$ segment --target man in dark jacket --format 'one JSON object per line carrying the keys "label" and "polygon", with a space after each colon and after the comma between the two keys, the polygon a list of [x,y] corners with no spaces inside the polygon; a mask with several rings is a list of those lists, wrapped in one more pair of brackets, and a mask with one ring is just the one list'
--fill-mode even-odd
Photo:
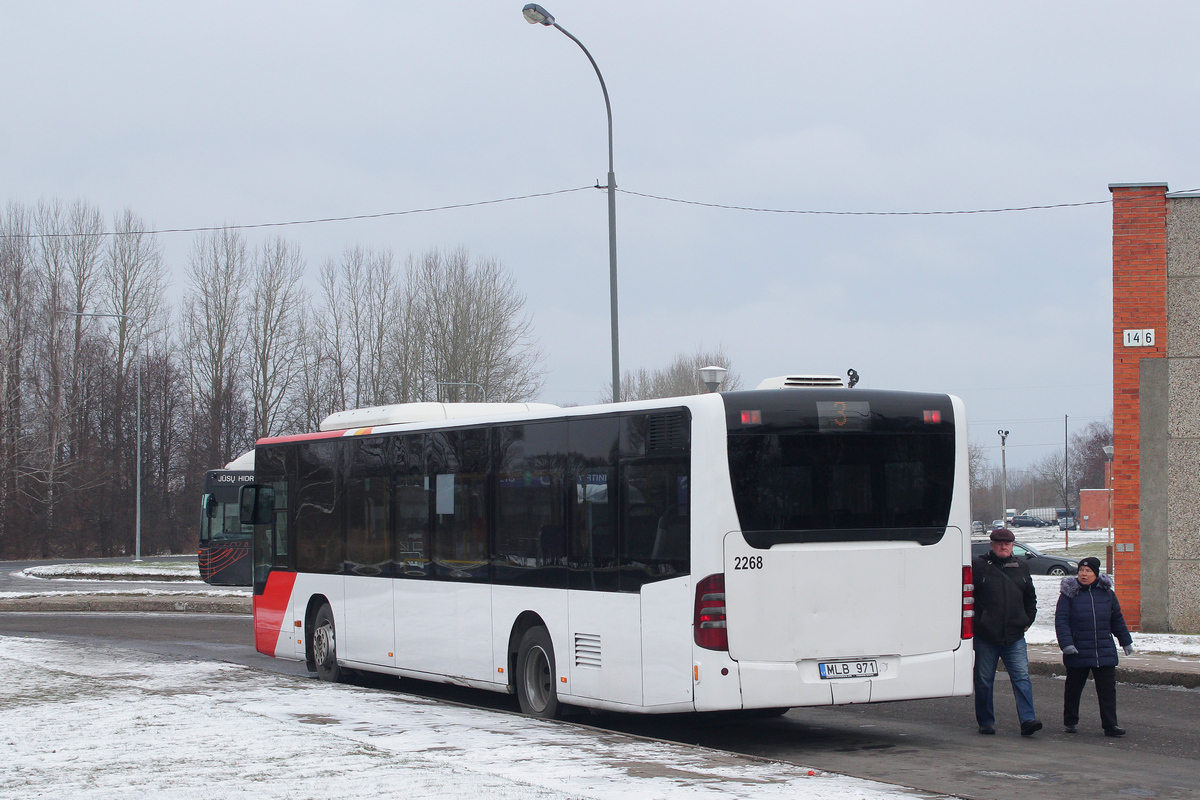
{"label": "man in dark jacket", "polygon": [[1013,556],[1014,535],[1008,529],[1000,528],[991,533],[991,551],[973,561],[974,603],[974,684],[976,716],[980,734],[995,734],[993,691],[998,661],[1003,659],[1016,699],[1021,735],[1028,737],[1043,727],[1035,714],[1024,634],[1036,617],[1036,591],[1027,565]]}

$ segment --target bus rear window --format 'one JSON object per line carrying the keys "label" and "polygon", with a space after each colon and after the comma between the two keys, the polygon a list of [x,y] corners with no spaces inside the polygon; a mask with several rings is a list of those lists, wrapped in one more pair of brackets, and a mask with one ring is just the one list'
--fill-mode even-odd
{"label": "bus rear window", "polygon": [[942,539],[949,516],[954,470],[954,434],[943,429],[939,432],[883,431],[866,433],[860,431],[843,433],[731,431],[728,446],[733,494],[744,537],[751,546],[764,549],[779,543],[806,542],[908,540],[930,545]]}

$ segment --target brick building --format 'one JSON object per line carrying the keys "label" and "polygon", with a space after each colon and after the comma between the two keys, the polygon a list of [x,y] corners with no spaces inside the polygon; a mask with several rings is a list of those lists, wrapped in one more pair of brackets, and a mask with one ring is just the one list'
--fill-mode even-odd
{"label": "brick building", "polygon": [[1109,501],[1108,492],[1104,489],[1080,489],[1079,524],[1081,530],[1090,531],[1102,530],[1108,527],[1108,505]]}
{"label": "brick building", "polygon": [[1115,540],[1114,568],[1121,606],[1132,629],[1148,631],[1200,632],[1200,192],[1170,193],[1165,183],[1110,184],[1113,201],[1113,401],[1114,426],[1113,501]]}

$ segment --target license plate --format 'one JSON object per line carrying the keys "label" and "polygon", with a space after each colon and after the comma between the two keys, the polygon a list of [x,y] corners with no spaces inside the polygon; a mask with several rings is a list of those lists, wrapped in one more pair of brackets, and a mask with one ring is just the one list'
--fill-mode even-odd
{"label": "license plate", "polygon": [[876,660],[862,660],[858,661],[818,662],[819,670],[821,679],[831,679],[861,677],[870,677],[878,675],[878,666]]}

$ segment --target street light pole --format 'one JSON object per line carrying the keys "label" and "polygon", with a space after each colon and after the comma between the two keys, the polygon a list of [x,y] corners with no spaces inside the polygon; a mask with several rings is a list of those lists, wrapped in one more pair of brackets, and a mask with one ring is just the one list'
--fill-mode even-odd
{"label": "street light pole", "polygon": [[1006,454],[1005,449],[1006,441],[1009,431],[1003,430],[998,430],[997,433],[1001,437],[1002,457],[1002,498],[1001,519],[1003,524],[1007,526],[1007,489],[1006,466]]}
{"label": "street light pole", "polygon": [[1112,506],[1113,498],[1113,481],[1112,474],[1114,446],[1106,445],[1102,449],[1106,457],[1105,472],[1108,508],[1107,521],[1107,538],[1105,566],[1107,574],[1111,575],[1113,571],[1113,563],[1114,553],[1113,548],[1114,526]]}
{"label": "street light pole", "polygon": [[[141,562],[142,498],[142,459],[141,455],[142,441],[142,382],[141,369],[136,367],[136,423],[135,510],[135,551],[134,562]],[[127,315],[115,313],[59,311],[63,314],[80,317],[102,317],[123,319],[132,325],[134,320]],[[133,347],[133,360],[136,361],[141,342],[140,341]]]}
{"label": "street light pole", "polygon": [[585,46],[576,38],[555,21],[553,16],[537,3],[531,3],[524,6],[523,15],[529,23],[554,27],[578,45],[585,54],[597,74],[602,90],[606,107],[608,139],[608,172],[607,177],[609,244],[610,310],[612,362],[612,402],[620,402],[620,384],[616,242],[615,193],[616,188],[613,157],[613,137],[611,105],[605,82],[596,62]]}

